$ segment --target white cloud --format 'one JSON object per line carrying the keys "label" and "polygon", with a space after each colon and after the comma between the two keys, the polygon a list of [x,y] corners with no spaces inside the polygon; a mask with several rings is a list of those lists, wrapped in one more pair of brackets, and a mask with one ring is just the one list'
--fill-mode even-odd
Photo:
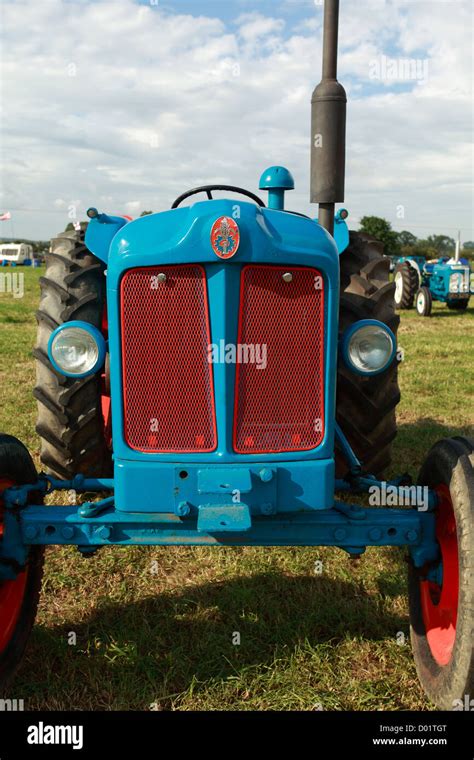
{"label": "white cloud", "polygon": [[256,54],[279,49],[281,42],[281,36],[285,26],[284,22],[280,19],[266,17],[257,12],[240,15],[236,21],[238,28],[238,35],[244,44],[246,52],[253,52]]}
{"label": "white cloud", "polygon": [[[308,9],[308,22],[293,25],[262,13],[241,13],[242,5],[236,2],[234,24],[210,17],[171,14],[127,0],[73,4],[59,0],[25,3],[3,2],[4,34],[2,142],[4,153],[2,209],[13,209],[16,236],[49,237],[67,223],[67,208],[78,197],[80,217],[91,204],[112,212],[168,209],[174,197],[194,185],[217,181],[255,189],[262,169],[275,162],[287,165],[295,175],[297,190],[289,196],[294,210],[317,212],[308,204],[310,96],[321,70],[321,8]],[[471,93],[472,6],[469,0],[451,3],[361,1],[341,4],[339,77],[349,93],[346,202],[353,219],[367,213],[380,214],[420,234],[462,227],[464,238],[470,238],[472,168],[469,159],[472,138]],[[370,63],[383,57],[427,60],[428,79],[422,84],[370,80]],[[405,208],[405,220],[396,217],[399,206]]]}

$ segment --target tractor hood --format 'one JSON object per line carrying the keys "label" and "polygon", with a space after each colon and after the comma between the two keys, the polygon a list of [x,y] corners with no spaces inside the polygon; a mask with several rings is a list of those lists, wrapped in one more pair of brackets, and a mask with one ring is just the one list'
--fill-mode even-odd
{"label": "tractor hood", "polygon": [[332,237],[317,222],[297,214],[258,207],[252,203],[223,200],[206,200],[189,206],[145,216],[128,223],[124,218],[99,214],[90,220],[86,234],[85,244],[96,256],[108,264],[109,270],[116,267],[122,271],[129,267],[145,265],[144,258],[150,257],[152,263],[171,259],[176,263],[194,261],[214,263],[219,260],[212,244],[212,229],[217,220],[224,217],[236,223],[240,238],[234,260],[245,261],[257,259],[275,263],[294,254],[304,258],[306,253],[309,262],[316,252],[326,258],[329,271],[337,264],[338,247]]}

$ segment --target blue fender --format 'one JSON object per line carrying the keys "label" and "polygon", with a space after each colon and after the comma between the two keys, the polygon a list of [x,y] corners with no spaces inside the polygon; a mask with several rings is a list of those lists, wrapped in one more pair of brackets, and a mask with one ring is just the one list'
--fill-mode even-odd
{"label": "blue fender", "polygon": [[349,243],[349,230],[344,218],[339,218],[340,211],[335,215],[334,232],[333,236],[339,253],[340,254],[348,247]]}
{"label": "blue fender", "polygon": [[341,208],[335,215],[334,224],[334,230],[333,237],[337,247],[338,253],[340,254],[349,246],[349,230],[345,220],[348,216],[348,212],[345,208]]}
{"label": "blue fender", "polygon": [[90,220],[85,235],[85,243],[88,249],[98,258],[107,263],[110,245],[115,235],[130,219],[122,216],[111,216],[103,213],[99,213],[94,207],[88,209],[87,214]]}

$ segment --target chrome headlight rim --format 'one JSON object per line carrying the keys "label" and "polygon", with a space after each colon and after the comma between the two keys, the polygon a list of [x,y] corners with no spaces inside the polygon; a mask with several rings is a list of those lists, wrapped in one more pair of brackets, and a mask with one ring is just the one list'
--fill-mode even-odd
{"label": "chrome headlight rim", "polygon": [[454,273],[449,275],[449,292],[453,293],[457,293],[461,291],[462,284],[459,276],[458,273]]}
{"label": "chrome headlight rim", "polygon": [[[351,372],[364,377],[370,377],[378,375],[388,370],[395,358],[397,350],[397,344],[396,337],[392,330],[384,323],[378,320],[372,319],[364,319],[356,322],[346,329],[341,338],[340,345],[342,357],[345,365]],[[355,334],[364,328],[370,326],[382,330],[391,341],[391,351],[384,365],[375,369],[363,369],[354,364],[350,356],[350,343]]]}
{"label": "chrome headlight rim", "polygon": [[[63,376],[75,379],[80,379],[95,374],[103,366],[107,350],[106,342],[101,332],[94,326],[88,323],[77,320],[72,320],[61,325],[52,332],[48,341],[48,357],[54,369]],[[54,354],[54,348],[57,339],[62,333],[72,329],[81,330],[88,334],[94,342],[97,350],[97,354],[93,364],[86,370],[79,372],[72,372],[62,367],[56,360]]]}

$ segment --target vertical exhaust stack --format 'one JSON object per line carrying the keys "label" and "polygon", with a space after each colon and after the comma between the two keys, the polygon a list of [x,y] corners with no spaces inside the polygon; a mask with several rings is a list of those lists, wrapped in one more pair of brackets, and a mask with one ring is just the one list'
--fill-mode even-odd
{"label": "vertical exhaust stack", "polygon": [[345,156],[346,106],[347,100],[345,90],[337,80],[337,56],[338,34],[339,0],[325,0],[324,11],[323,54],[322,79],[315,89],[312,96],[311,137],[311,203],[319,203],[319,223],[332,234],[334,230],[334,204],[344,201]]}
{"label": "vertical exhaust stack", "polygon": [[455,249],[455,254],[454,258],[456,263],[459,262],[461,246],[460,230],[459,229],[456,242]]}

